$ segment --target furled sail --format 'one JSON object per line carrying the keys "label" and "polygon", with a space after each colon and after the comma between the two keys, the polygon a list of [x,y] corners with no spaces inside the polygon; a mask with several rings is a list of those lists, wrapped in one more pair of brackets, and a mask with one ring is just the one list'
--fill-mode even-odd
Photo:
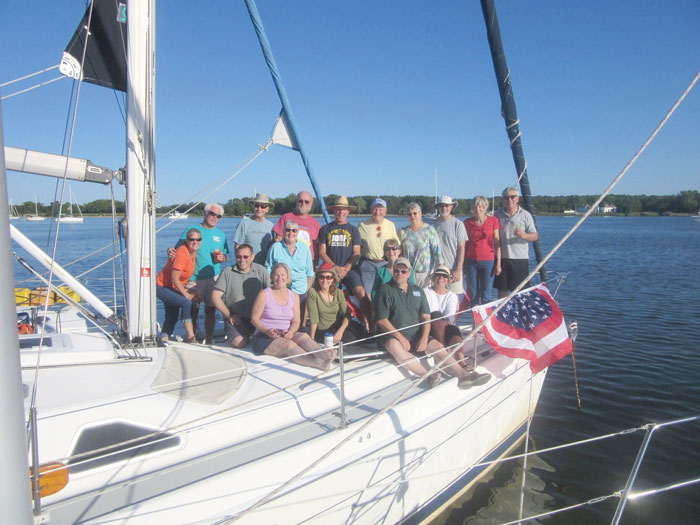
{"label": "furled sail", "polygon": [[[81,21],[63,55],[59,69],[66,76],[121,91],[126,91],[127,72],[126,63],[126,29],[127,1],[117,2],[113,0],[93,0],[92,4],[88,5]],[[85,48],[87,40],[87,51]]]}

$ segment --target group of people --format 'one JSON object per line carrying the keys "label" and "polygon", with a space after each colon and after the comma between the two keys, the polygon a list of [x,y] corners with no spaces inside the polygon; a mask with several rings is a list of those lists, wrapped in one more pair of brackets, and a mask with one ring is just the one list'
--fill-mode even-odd
{"label": "group of people", "polygon": [[[253,213],[241,220],[234,235],[235,264],[222,268],[230,253],[225,234],[217,226],[224,209],[216,203],[207,204],[202,224],[186,229],[176,247],[168,249],[168,262],[157,278],[157,293],[166,308],[161,337],[169,339],[179,316],[183,321],[188,342],[195,342],[199,303],[205,304],[205,342],[212,342],[217,310],[223,315],[227,340],[234,348],[251,344],[253,352],[289,358],[298,363],[327,371],[336,353],[322,345],[331,334],[334,344],[358,339],[357,323],[351,320],[351,308],[364,325],[363,331],[380,333],[379,343],[408,374],[427,375],[418,355],[428,353],[439,360],[446,359],[446,346],[458,346],[462,339],[455,322],[465,274],[470,307],[490,301],[492,285],[502,298],[528,275],[528,243],[539,238],[531,215],[519,206],[519,193],[512,186],[502,191],[503,207],[492,216],[487,214],[489,203],[483,196],[473,200],[473,215],[462,222],[451,214],[457,203],[445,195],[436,204],[437,218],[430,224],[424,222],[420,204],[412,203],[405,208],[409,224],[400,230],[386,217],[387,203],[379,197],[371,201],[371,216],[354,227],[347,219],[354,207],[341,195],[330,208],[335,220],[322,227],[310,213],[314,198],[306,191],[298,193],[294,212],[283,214],[275,224],[265,217],[272,205],[268,196],[260,192],[253,201]],[[442,370],[458,378],[461,389],[488,380],[488,374],[477,374],[467,365],[460,348],[453,358],[447,358]],[[432,385],[439,381],[439,373],[426,378]],[[349,293],[355,296],[358,307],[348,301]]]}

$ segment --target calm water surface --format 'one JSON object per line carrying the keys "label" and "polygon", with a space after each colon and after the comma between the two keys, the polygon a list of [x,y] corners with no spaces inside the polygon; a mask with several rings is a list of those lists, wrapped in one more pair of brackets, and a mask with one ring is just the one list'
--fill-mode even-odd
{"label": "calm water surface", "polygon": [[[551,261],[547,268],[569,274],[557,297],[568,319],[579,321],[576,357],[582,408],[577,410],[571,357],[564,359],[550,369],[531,428],[530,449],[540,449],[638,426],[700,414],[700,287],[698,283],[700,252],[700,224],[678,216],[653,218],[592,218],[579,230]],[[551,453],[529,460],[525,496],[525,516],[603,496],[623,488],[643,435],[636,433],[581,447]],[[700,424],[694,423],[657,431],[635,488],[651,488],[700,476]],[[496,523],[517,519],[523,463],[509,462],[494,470],[492,476],[442,517],[443,524]],[[628,503],[622,523],[696,523],[700,514],[700,485],[695,485]],[[107,244],[111,236],[111,220],[87,217],[82,225],[61,224],[62,241],[56,258],[63,265]],[[615,499],[539,521],[543,523],[609,523],[617,503]],[[542,217],[538,219],[544,253],[574,224],[574,218]],[[172,245],[188,224],[195,221],[178,221],[158,235],[158,269],[165,263],[165,248]],[[111,302],[111,282],[101,279],[112,275],[111,263],[86,276],[88,284]],[[13,224],[44,248],[49,224],[13,220]],[[69,267],[74,273],[81,273],[112,254],[112,248]],[[219,224],[230,239],[238,220],[226,218]],[[18,282],[27,278],[27,272],[14,265]],[[395,221],[399,227],[407,223],[404,218]]]}

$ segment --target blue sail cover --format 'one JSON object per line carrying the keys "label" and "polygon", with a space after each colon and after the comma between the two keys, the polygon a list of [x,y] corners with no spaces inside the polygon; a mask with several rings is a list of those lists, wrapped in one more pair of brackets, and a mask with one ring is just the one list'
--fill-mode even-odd
{"label": "blue sail cover", "polygon": [[246,0],[246,5],[264,55],[267,64],[275,85],[278,95],[283,107],[281,118],[291,141],[294,145],[293,149],[297,149],[300,153],[308,176],[322,211],[326,223],[331,222],[324,202],[323,197],[313,172],[310,161],[302,145],[287,95],[259,14],[255,0]]}

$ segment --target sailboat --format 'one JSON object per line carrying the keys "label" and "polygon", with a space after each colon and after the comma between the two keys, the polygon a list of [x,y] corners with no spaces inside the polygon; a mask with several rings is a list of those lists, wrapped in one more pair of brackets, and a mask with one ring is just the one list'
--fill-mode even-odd
{"label": "sailboat", "polygon": [[[20,337],[21,386],[8,380],[9,400],[23,401],[30,434],[34,516],[48,523],[103,522],[157,523],[225,522],[233,519],[244,523],[315,522],[387,523],[425,520],[486,472],[486,463],[513,448],[524,436],[546,376],[546,368],[533,373],[527,361],[498,354],[483,337],[472,337],[468,346],[477,370],[492,375],[488,383],[466,390],[458,389],[454,378],[427,390],[387,359],[343,361],[326,373],[280,359],[217,345],[205,346],[174,342],[158,346],[155,316],[155,212],[153,195],[155,164],[155,1],[130,0],[128,17],[113,1],[95,1],[92,6],[105,9],[102,20],[119,21],[117,33],[128,38],[127,143],[141,146],[127,148],[128,252],[127,319],[97,299],[77,292],[92,305],[91,320],[100,319],[102,326],[67,330],[58,322],[53,333]],[[8,439],[5,465],[16,465],[17,450],[23,451],[24,425]],[[28,505],[28,482],[16,483],[17,515]],[[262,43],[266,39],[253,1],[246,2]],[[11,238],[29,250],[32,246],[13,229]],[[83,65],[66,60],[82,79]],[[16,474],[26,481],[26,463]],[[58,276],[69,277],[50,260]],[[85,34],[83,21],[75,35]],[[111,323],[114,332],[101,327]]]}
{"label": "sailboat", "polygon": [[35,196],[35,213],[36,214],[32,215],[25,216],[25,220],[30,221],[44,221],[46,217],[40,216],[39,217],[38,210],[38,202],[36,194]]}
{"label": "sailboat", "polygon": [[[68,214],[59,216],[54,219],[54,222],[67,223],[83,223],[83,216],[79,206],[76,201],[75,204],[74,201],[74,195],[69,185],[69,203]],[[74,215],[73,210],[74,203],[79,214],[76,216]]]}
{"label": "sailboat", "polygon": [[170,212],[169,212],[167,216],[168,220],[182,220],[187,219],[189,218],[189,214],[181,212],[175,210]]}
{"label": "sailboat", "polygon": [[11,197],[8,204],[9,210],[9,219],[11,220],[15,220],[20,219],[20,217],[16,208],[13,203]]}

